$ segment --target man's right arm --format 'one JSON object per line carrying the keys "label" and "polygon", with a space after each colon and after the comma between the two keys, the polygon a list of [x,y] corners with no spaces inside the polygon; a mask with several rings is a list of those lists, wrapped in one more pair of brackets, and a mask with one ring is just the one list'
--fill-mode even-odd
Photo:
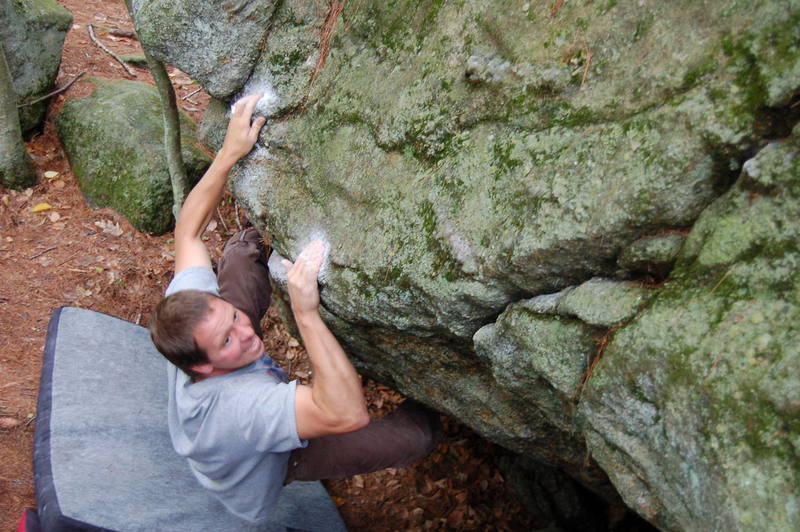
{"label": "man's right arm", "polygon": [[323,258],[323,244],[317,241],[310,244],[300,255],[294,264],[286,262],[290,297],[293,314],[310,359],[313,371],[312,384],[308,386],[298,385],[295,398],[295,410],[298,435],[301,439],[306,439],[341,433],[351,432],[365,426],[369,421],[360,379],[339,343],[322,320],[319,313],[319,296],[317,277]]}

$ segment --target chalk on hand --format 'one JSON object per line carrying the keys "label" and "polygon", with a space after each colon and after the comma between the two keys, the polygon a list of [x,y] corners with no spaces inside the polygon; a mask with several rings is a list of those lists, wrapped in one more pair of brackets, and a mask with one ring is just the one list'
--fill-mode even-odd
{"label": "chalk on hand", "polygon": [[[257,102],[252,113],[254,118],[258,116],[268,117],[275,113],[279,105],[279,98],[272,85],[268,80],[257,80],[251,79],[238,96],[236,100],[237,101],[252,94],[262,93],[262,97]],[[235,112],[236,106],[235,101],[230,110],[231,115]]]}
{"label": "chalk on hand", "polygon": [[[296,254],[296,260],[307,260],[311,261],[318,260],[321,252],[321,265],[317,276],[318,282],[322,285],[326,284],[328,274],[330,243],[325,237],[317,233],[302,242],[306,245],[301,246],[297,246],[301,251]],[[282,285],[287,284],[287,265],[292,263],[281,255],[274,249],[268,260],[268,265],[270,276],[277,282]],[[310,244],[316,244],[316,241],[320,243],[312,247]]]}

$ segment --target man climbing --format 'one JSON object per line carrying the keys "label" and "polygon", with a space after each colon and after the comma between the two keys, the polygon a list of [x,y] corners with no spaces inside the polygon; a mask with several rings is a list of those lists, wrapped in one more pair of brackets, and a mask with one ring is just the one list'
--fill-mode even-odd
{"label": "man climbing", "polygon": [[438,442],[438,420],[421,407],[408,401],[383,419],[371,420],[366,411],[360,379],[340,345],[320,317],[317,277],[323,258],[323,245],[320,241],[310,243],[293,263],[285,260],[291,308],[314,371],[310,386],[288,381],[280,367],[265,354],[259,323],[270,303],[270,289],[265,257],[259,246],[259,235],[252,227],[233,236],[225,246],[216,276],[201,236],[222,194],[227,176],[234,164],[251,150],[266,119],[260,117],[250,121],[260,94],[245,97],[234,106],[223,145],[206,173],[184,201],[175,230],[175,275],[150,324],[151,337],[159,351],[172,363],[168,365],[169,396],[168,423],[174,449],[187,458],[194,475],[233,513],[251,522],[264,521],[284,484],[297,480],[315,480],[340,477],[410,464],[428,453]]}

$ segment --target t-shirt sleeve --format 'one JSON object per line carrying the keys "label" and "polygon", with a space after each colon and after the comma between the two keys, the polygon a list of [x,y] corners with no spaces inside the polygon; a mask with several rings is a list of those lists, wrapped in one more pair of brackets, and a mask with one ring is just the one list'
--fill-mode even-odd
{"label": "t-shirt sleeve", "polygon": [[238,390],[236,402],[237,424],[241,433],[241,437],[255,450],[263,452],[283,452],[308,445],[305,441],[299,439],[296,425],[295,400],[297,381],[292,381],[288,383],[277,383],[267,387],[263,387],[256,393],[243,387]]}
{"label": "t-shirt sleeve", "polygon": [[203,266],[193,266],[184,269],[177,273],[168,286],[165,293],[165,297],[169,296],[179,291],[192,289],[210,293],[219,297],[219,288],[217,278],[214,272],[211,268]]}

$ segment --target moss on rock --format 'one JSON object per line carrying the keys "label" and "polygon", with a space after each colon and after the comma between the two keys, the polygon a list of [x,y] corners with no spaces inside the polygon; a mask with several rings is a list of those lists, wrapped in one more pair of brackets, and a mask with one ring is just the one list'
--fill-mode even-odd
{"label": "moss on rock", "polygon": [[[161,107],[155,88],[143,82],[96,80],[97,88],[88,98],[68,100],[56,121],[57,130],[80,186],[89,204],[96,207],[111,207],[121,213],[139,230],[153,234],[162,234],[172,228],[172,189],[164,151]],[[181,118],[183,156],[191,182],[196,182],[211,160],[198,147],[194,132],[194,123],[183,114]]]}

